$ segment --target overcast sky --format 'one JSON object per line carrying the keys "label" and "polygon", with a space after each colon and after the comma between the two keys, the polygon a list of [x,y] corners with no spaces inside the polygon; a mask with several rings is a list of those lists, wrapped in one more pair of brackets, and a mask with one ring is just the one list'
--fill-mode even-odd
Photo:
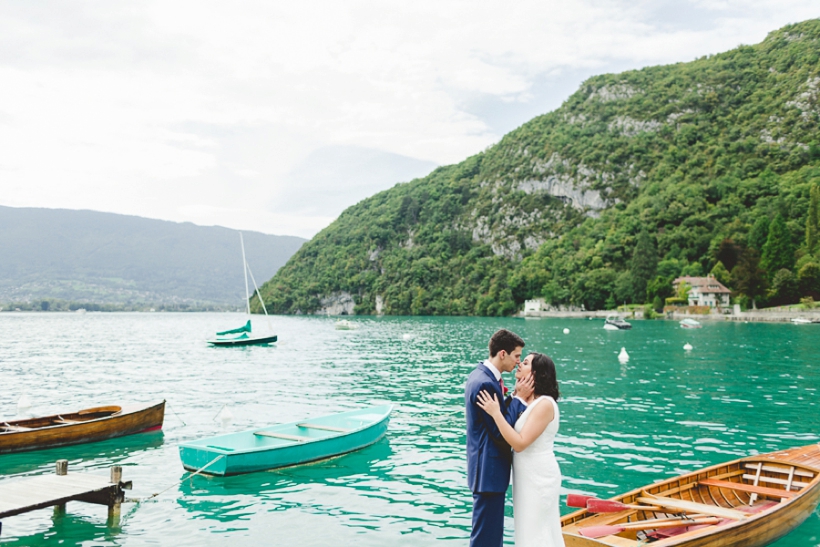
{"label": "overcast sky", "polygon": [[555,109],[590,75],[691,59],[763,40],[767,33],[784,25],[820,16],[818,0],[573,1],[325,0],[298,2],[258,1],[48,1],[4,0],[0,5],[0,205],[95,210],[308,237],[325,227],[346,207],[375,192],[426,174],[437,165],[456,163],[498,141],[503,134],[539,114]]}

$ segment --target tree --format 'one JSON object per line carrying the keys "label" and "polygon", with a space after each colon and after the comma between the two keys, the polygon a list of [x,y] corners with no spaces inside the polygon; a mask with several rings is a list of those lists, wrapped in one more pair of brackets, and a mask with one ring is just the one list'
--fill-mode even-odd
{"label": "tree", "polygon": [[791,271],[787,269],[779,269],[774,277],[771,290],[769,291],[770,303],[776,305],[784,305],[796,303],[799,299],[799,292],[797,279]]}
{"label": "tree", "polygon": [[631,272],[627,270],[622,272],[617,276],[614,287],[614,298],[618,305],[626,303],[632,303],[634,294],[634,285]]}
{"label": "tree", "polygon": [[639,234],[633,255],[630,270],[632,278],[632,298],[635,303],[643,303],[646,299],[646,292],[647,284],[653,277],[657,268],[658,262],[657,252],[654,239],[645,228]]}
{"label": "tree", "polygon": [[749,298],[752,302],[752,307],[756,309],[756,299],[765,294],[766,286],[766,282],[765,273],[760,266],[760,259],[757,250],[750,246],[741,256],[739,263],[732,272],[732,279],[733,285],[737,291]]}
{"label": "tree", "polygon": [[775,217],[770,226],[768,236],[764,246],[761,261],[761,266],[771,275],[775,275],[775,273],[782,269],[790,270],[794,264],[794,253],[789,232],[783,217],[778,213]]}
{"label": "tree", "polygon": [[679,299],[686,300],[688,299],[688,295],[692,287],[688,282],[684,281],[679,283],[675,296]]}
{"label": "tree", "polygon": [[710,273],[721,283],[727,287],[731,285],[731,276],[729,271],[724,265],[721,261],[718,261],[713,268]]}
{"label": "tree", "polygon": [[655,297],[660,297],[661,301],[674,294],[674,289],[672,283],[672,279],[658,275],[647,284],[647,301],[654,301]]}
{"label": "tree", "polygon": [[698,262],[692,262],[684,267],[681,273],[682,276],[701,277],[705,274],[702,265]]}
{"label": "tree", "polygon": [[657,274],[660,276],[673,279],[679,276],[684,266],[678,259],[666,259],[658,263],[657,270]]}
{"label": "tree", "polygon": [[770,221],[767,215],[761,215],[755,222],[749,234],[747,243],[749,247],[753,248],[759,252],[757,253],[762,253],[763,249],[768,237]]}
{"label": "tree", "polygon": [[813,262],[809,262],[801,267],[797,275],[797,280],[801,296],[810,296],[815,300],[820,300],[820,265]]}
{"label": "tree", "polygon": [[731,239],[724,239],[721,242],[715,256],[716,260],[723,265],[728,277],[728,272],[732,270],[737,265],[742,249]]}
{"label": "tree", "polygon": [[811,189],[809,206],[806,224],[806,249],[808,254],[814,254],[817,249],[818,243],[818,233],[820,220],[818,217],[820,213],[818,209],[820,206],[820,185],[814,184]]}
{"label": "tree", "polygon": [[673,295],[674,291],[671,278],[664,277],[659,275],[647,284],[647,302],[652,302],[652,308],[657,311],[662,311],[665,299]]}
{"label": "tree", "polygon": [[617,274],[612,270],[608,268],[599,268],[588,272],[581,275],[573,287],[573,300],[577,303],[582,304],[586,310],[596,310],[605,309],[607,301],[612,295]]}

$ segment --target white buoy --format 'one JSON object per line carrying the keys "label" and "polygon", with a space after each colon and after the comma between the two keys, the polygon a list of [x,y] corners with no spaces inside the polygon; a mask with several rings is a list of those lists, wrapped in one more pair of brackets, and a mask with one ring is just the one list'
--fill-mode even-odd
{"label": "white buoy", "polygon": [[564,334],[568,334],[570,333],[570,329],[568,328],[564,328],[563,331]]}
{"label": "white buoy", "polygon": [[402,335],[402,339],[406,341],[409,340],[410,340],[415,336],[411,333],[405,333]]}
{"label": "white buoy", "polygon": [[618,360],[622,363],[624,363],[628,362],[630,357],[629,356],[625,348],[626,347],[622,347],[620,352],[618,356]]}
{"label": "white buoy", "polygon": [[30,400],[26,394],[22,394],[18,400],[17,407],[18,414],[22,415],[26,413],[30,409],[32,405]]}
{"label": "white buoy", "polygon": [[693,348],[692,344],[686,343],[683,347],[684,350],[687,351],[691,351]]}
{"label": "white buoy", "polygon": [[221,423],[223,429],[227,428],[230,424],[233,421],[234,417],[231,411],[227,407],[225,404],[219,413],[218,417]]}

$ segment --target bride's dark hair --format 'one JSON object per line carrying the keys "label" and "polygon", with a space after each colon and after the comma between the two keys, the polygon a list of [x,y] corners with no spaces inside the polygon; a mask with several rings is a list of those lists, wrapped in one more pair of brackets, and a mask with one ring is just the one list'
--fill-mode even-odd
{"label": "bride's dark hair", "polygon": [[556,402],[560,398],[555,365],[551,358],[541,353],[532,353],[531,369],[534,381],[534,392],[536,396],[546,395],[552,397]]}

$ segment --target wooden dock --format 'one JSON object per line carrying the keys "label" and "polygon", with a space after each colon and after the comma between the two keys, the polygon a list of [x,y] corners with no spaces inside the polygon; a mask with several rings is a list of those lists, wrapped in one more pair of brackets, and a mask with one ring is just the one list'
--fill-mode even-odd
{"label": "wooden dock", "polygon": [[44,475],[18,480],[11,479],[0,484],[0,519],[48,507],[55,507],[62,512],[67,502],[78,501],[109,506],[109,522],[113,519],[118,519],[121,504],[124,499],[124,490],[131,488],[131,482],[122,482],[122,467],[113,465],[109,477],[98,475],[74,473],[68,474],[67,460],[58,460],[56,464],[56,475]]}

